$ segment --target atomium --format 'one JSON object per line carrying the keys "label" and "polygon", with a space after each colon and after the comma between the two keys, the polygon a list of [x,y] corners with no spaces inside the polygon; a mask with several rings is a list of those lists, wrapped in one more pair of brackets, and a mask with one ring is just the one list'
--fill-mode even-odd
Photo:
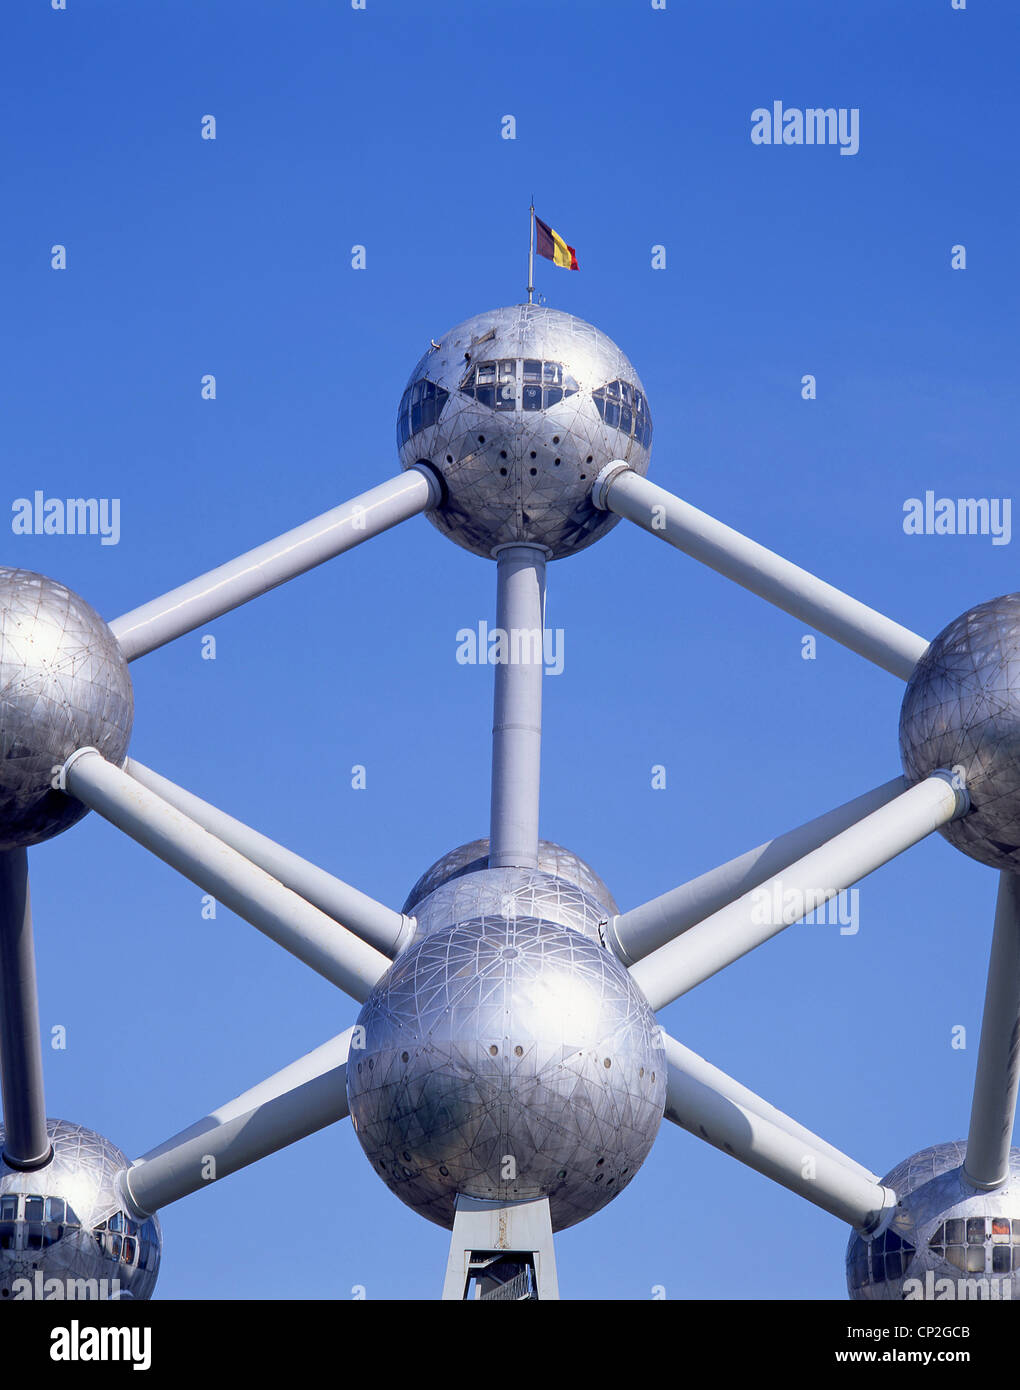
{"label": "atomium", "polygon": [[554,1231],[569,1226],[601,1209],[631,1181],[652,1145],[662,1117],[665,1093],[665,1060],[654,1017],[620,961],[573,929],[532,917],[479,917],[433,931],[399,957],[358,1015],[366,1040],[348,1068],[348,1093],[356,1134],[377,1172],[402,1201],[439,1224],[452,1225],[457,1195],[508,1202],[549,1197]]}
{"label": "atomium", "polygon": [[[0,1298],[16,1300],[63,1299],[148,1299],[156,1283],[161,1255],[162,1239],[158,1217],[139,1220],[125,1208],[115,1180],[128,1164],[127,1156],[107,1139],[82,1126],[61,1120],[47,1121],[53,1153],[47,1165],[23,1172],[0,1160]],[[6,1133],[0,1126],[0,1147]]]}
{"label": "atomium", "polygon": [[[1011,1279],[1020,1250],[1020,1168],[1009,1144],[1016,1110],[1020,1010],[1020,595],[972,608],[930,643],[647,481],[652,420],[640,378],[608,336],[574,316],[528,303],[479,314],[434,340],[414,369],[398,410],[399,473],[358,497],[107,623],[62,584],[22,570],[0,569],[0,1068],[5,1108],[0,1171],[0,1279],[5,1297],[22,1280],[117,1280],[120,1296],[150,1297],[161,1257],[158,1210],[348,1115],[374,1172],[413,1211],[453,1231],[444,1297],[516,1298],[557,1296],[551,1234],[594,1215],[633,1181],[666,1119],[849,1224],[848,1281],[853,1298],[934,1297],[928,1277]],[[490,834],[445,853],[415,882],[400,911],[378,902],[126,756],[133,709],[127,664],[364,541],[421,514],[462,548],[496,561],[496,613],[523,640],[495,668]],[[622,912],[597,871],[571,851],[538,835],[546,562],[589,547],[623,517],[908,682],[900,722],[901,776],[658,897]],[[793,924],[790,900],[811,911],[937,830],[970,855],[1002,870],[968,1143],[935,1146],[879,1177],[664,1032],[655,1013]],[[71,825],[91,808],[360,1004],[356,1024],[132,1161],[90,1130],[45,1118],[26,848]]]}
{"label": "atomium", "polygon": [[969,815],[942,828],[942,834],[958,848],[985,864],[998,869],[1020,870],[1020,594],[1010,594],[977,606],[948,625],[931,643],[910,679],[901,710],[900,741],[904,772],[911,783],[920,781],[938,767],[954,769],[965,784],[973,807]]}
{"label": "atomium", "polygon": [[846,1256],[848,1288],[852,1299],[876,1301],[1012,1298],[1011,1274],[1020,1270],[1020,1149],[1010,1150],[1008,1182],[992,1191],[977,1191],[962,1172],[968,1146],[963,1141],[932,1146],[908,1158],[886,1175],[882,1183],[897,1193],[898,1201],[892,1220],[883,1232],[870,1240],[855,1232],[850,1239]]}
{"label": "atomium", "polygon": [[78,747],[93,746],[112,762],[120,763],[126,751],[132,726],[133,698],[127,663],[106,624],[83,599],[59,583],[29,571],[0,567],[0,850],[40,843],[73,825],[88,809],[53,787],[54,772]]}
{"label": "atomium", "polygon": [[638,475],[647,473],[652,433],[651,415],[643,387],[628,359],[605,334],[577,317],[545,306],[522,304],[478,314],[451,329],[423,355],[412,372],[398,409],[397,438],[402,466],[428,461],[446,486],[443,504],[427,513],[430,521],[459,545],[488,558],[498,546],[519,542],[545,546],[552,558],[573,554],[594,542],[616,524],[617,518],[592,504],[591,485],[602,468],[612,460],[625,460]]}

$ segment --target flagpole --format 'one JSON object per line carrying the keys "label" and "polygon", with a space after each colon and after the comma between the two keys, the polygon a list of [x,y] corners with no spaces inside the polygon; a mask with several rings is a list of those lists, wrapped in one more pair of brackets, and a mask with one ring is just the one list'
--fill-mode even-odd
{"label": "flagpole", "polygon": [[528,304],[533,303],[534,286],[533,281],[534,249],[535,217],[535,211],[533,201],[530,208],[530,232],[529,251],[528,290]]}

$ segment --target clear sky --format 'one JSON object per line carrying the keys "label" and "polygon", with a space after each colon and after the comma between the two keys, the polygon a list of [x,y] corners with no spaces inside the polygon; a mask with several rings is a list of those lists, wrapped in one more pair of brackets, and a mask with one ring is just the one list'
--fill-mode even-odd
{"label": "clear sky", "polygon": [[[1016,471],[1018,318],[1015,98],[1020,12],[1009,0],[842,0],[499,3],[315,0],[134,4],[124,0],[33,0],[4,14],[3,306],[1,519],[18,496],[120,498],[121,538],[17,536],[0,524],[0,562],[43,571],[80,592],[108,619],[395,474],[394,414],[408,374],[428,342],[464,317],[524,297],[529,202],[578,251],[579,274],[538,262],[536,283],[549,304],[596,323],[622,346],[644,381],[655,425],[651,478],[929,638],[970,605],[1017,588],[1016,542],[903,533],[903,502],[925,494],[1011,499]],[[495,570],[417,519],[215,623],[217,660],[203,661],[198,632],[135,663],[134,756],[397,908],[422,869],[453,846],[487,832],[492,670],[456,663],[456,630],[493,617]],[[590,860],[626,909],[896,775],[900,681],[823,638],[804,661],[805,627],[624,522],[607,539],[548,570],[548,622],[565,630],[565,671],[546,682],[542,831]],[[136,1156],[353,1022],[357,1006],[227,912],[203,921],[199,891],[93,815],[31,856],[43,1028],[66,1027],[67,1050],[45,1052],[48,1113],[88,1124]],[[934,837],[860,885],[858,932],[799,925],[664,1011],[675,1036],[880,1174],[920,1147],[966,1135],[997,876]],[[377,1181],[346,1121],[166,1210],[161,1298],[426,1298],[439,1294],[449,1238],[408,1210]],[[843,1298],[846,1227],[667,1123],[641,1173],[613,1205],[557,1239],[561,1291],[574,1298]],[[752,111],[774,103],[859,110],[860,149],[752,144]]]}

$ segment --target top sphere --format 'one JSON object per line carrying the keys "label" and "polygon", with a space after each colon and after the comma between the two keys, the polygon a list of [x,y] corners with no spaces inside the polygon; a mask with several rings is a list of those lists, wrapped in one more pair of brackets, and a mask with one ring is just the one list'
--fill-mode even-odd
{"label": "top sphere", "polygon": [[577,317],[542,305],[520,304],[478,314],[453,328],[422,356],[410,376],[397,416],[397,440],[403,469],[426,460],[444,480],[445,500],[426,515],[443,533],[471,552],[489,558],[501,544],[524,543],[547,547],[554,559],[580,551],[609,530],[619,518],[594,506],[589,497],[592,485],[604,465],[619,458],[644,477],[647,471],[652,437],[651,415],[641,382],[626,356],[604,333]]}
{"label": "top sphere", "polygon": [[961,772],[972,805],[969,814],[941,828],[941,833],[955,846],[986,865],[1015,872],[1020,870],[1020,594],[1010,594],[976,606],[948,625],[930,644],[910,677],[902,706],[899,733],[902,764],[909,783],[918,783],[940,767]]}
{"label": "top sphere", "polygon": [[0,567],[0,851],[40,843],[69,827],[85,815],[88,807],[52,787],[53,771],[81,746],[93,746],[106,758],[120,765],[127,750],[133,716],[133,694],[127,663],[109,627],[83,599],[59,583],[27,570]]}

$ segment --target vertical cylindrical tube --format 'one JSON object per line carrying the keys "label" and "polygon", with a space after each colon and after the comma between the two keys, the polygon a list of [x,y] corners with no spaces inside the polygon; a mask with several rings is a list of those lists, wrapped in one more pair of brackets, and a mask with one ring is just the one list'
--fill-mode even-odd
{"label": "vertical cylindrical tube", "polygon": [[2,1158],[12,1167],[33,1168],[44,1165],[52,1154],[46,1124],[34,949],[26,850],[21,848],[0,852],[0,1075],[5,1133]]}
{"label": "vertical cylindrical tube", "polygon": [[511,544],[497,551],[497,632],[491,658],[495,664],[495,677],[489,867],[537,867],[546,553],[541,547]]}
{"label": "vertical cylindrical tube", "polygon": [[964,1175],[971,1184],[985,1190],[1001,1186],[1009,1176],[1009,1154],[1016,1109],[1020,1060],[1020,876],[1004,870],[1000,876],[983,1016]]}

